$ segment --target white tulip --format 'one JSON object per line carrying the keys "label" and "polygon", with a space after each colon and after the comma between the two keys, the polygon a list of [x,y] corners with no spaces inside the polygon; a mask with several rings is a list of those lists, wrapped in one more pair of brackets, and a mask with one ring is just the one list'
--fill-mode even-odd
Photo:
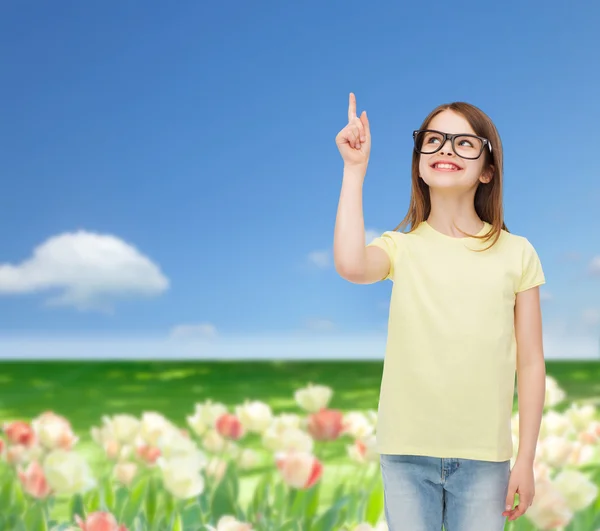
{"label": "white tulip", "polygon": [[329,387],[321,385],[314,385],[310,382],[307,387],[297,390],[294,395],[297,404],[303,409],[308,412],[317,412],[322,408],[327,407],[334,391]]}
{"label": "white tulip", "polygon": [[236,415],[247,431],[262,434],[270,425],[273,419],[273,414],[269,405],[263,402],[246,400],[243,405],[235,407]]}
{"label": "white tulip", "polygon": [[553,377],[546,375],[546,384],[545,401],[544,403],[545,407],[552,407],[562,402],[566,398],[566,393],[558,386],[557,382]]}
{"label": "white tulip", "polygon": [[70,450],[79,439],[72,430],[70,423],[65,417],[58,415],[51,411],[46,411],[32,421],[31,425],[42,445],[49,450],[60,449]]}
{"label": "white tulip", "polygon": [[203,492],[204,488],[204,479],[200,472],[204,462],[204,458],[190,456],[184,457],[175,457],[167,460],[161,457],[157,460],[157,464],[161,469],[163,477],[163,482],[165,489],[178,499],[186,500],[197,496]]}
{"label": "white tulip", "polygon": [[345,414],[343,419],[344,433],[348,434],[355,439],[360,439],[371,435],[374,431],[374,427],[370,422],[365,414],[361,412],[350,412]]}
{"label": "white tulip", "polygon": [[301,428],[301,419],[300,415],[296,414],[288,413],[282,413],[274,418],[271,423],[270,428],[275,431],[282,432],[289,428]]}
{"label": "white tulip", "polygon": [[210,399],[202,403],[197,403],[195,406],[195,410],[194,415],[188,416],[186,418],[188,424],[193,431],[200,437],[204,436],[207,431],[215,426],[216,419],[229,411],[223,403],[213,403]]}
{"label": "white tulip", "polygon": [[126,414],[116,414],[112,418],[104,415],[102,419],[104,423],[109,429],[116,440],[123,444],[130,444],[134,442],[141,428],[141,422],[134,416]]}
{"label": "white tulip", "polygon": [[595,419],[597,415],[597,410],[595,406],[591,404],[581,405],[574,403],[565,411],[565,414],[569,419],[577,431],[586,430]]}
{"label": "white tulip", "polygon": [[245,470],[250,469],[256,466],[259,462],[258,456],[257,452],[251,449],[244,449],[240,454],[236,456],[236,461],[241,470]]}
{"label": "white tulip", "polygon": [[168,431],[173,430],[177,430],[177,427],[162,415],[155,412],[143,412],[141,422],[141,427],[139,435],[147,445],[155,447],[160,437]]}
{"label": "white tulip", "polygon": [[309,434],[302,430],[297,428],[289,428],[281,432],[276,432],[269,428],[264,433],[262,439],[263,446],[273,452],[283,451],[284,452],[294,450],[308,452],[312,452],[314,445],[314,440]]}
{"label": "white tulip", "polygon": [[224,452],[227,447],[227,441],[215,429],[211,428],[205,434],[202,439],[202,446],[208,451],[214,453],[219,453]]}
{"label": "white tulip", "polygon": [[58,494],[66,494],[71,495],[79,493],[84,493],[95,487],[96,482],[92,475],[92,472],[88,464],[82,456],[72,451],[58,449],[49,453],[44,460],[43,465],[44,472],[49,486]]}
{"label": "white tulip", "polygon": [[595,455],[596,445],[592,444],[586,444],[579,441],[573,441],[573,450],[569,457],[567,464],[571,466],[578,467],[588,464],[593,462]]}
{"label": "white tulip", "polygon": [[538,449],[536,452],[539,458],[543,460],[550,465],[556,468],[562,468],[566,466],[574,449],[574,443],[562,437],[551,435],[540,441],[539,440]]}
{"label": "white tulip", "polygon": [[156,445],[161,450],[161,455],[168,459],[175,456],[185,456],[189,454],[193,454],[199,451],[198,447],[195,441],[184,435],[178,430],[172,430],[168,429],[161,434],[157,440]]}
{"label": "white tulip", "polygon": [[113,475],[115,479],[121,483],[126,486],[130,485],[136,474],[138,469],[138,464],[131,462],[120,462],[115,465],[113,471]]}
{"label": "white tulip", "polygon": [[248,523],[244,523],[239,521],[234,517],[230,515],[223,515],[219,520],[216,528],[210,525],[206,525],[209,531],[252,531],[252,526]]}
{"label": "white tulip", "polygon": [[573,513],[569,508],[565,498],[551,481],[547,480],[536,481],[534,501],[525,514],[537,528],[550,530],[551,529],[563,528],[567,526],[573,517]]}
{"label": "white tulip", "polygon": [[206,467],[206,472],[207,476],[212,478],[217,482],[221,480],[225,473],[227,468],[227,461],[216,457],[211,458]]}
{"label": "white tulip", "polygon": [[554,480],[555,485],[565,498],[570,510],[574,512],[580,511],[586,508],[596,499],[598,492],[598,487],[588,479],[585,475],[578,471],[572,470],[563,470],[558,474]]}
{"label": "white tulip", "polygon": [[555,411],[549,411],[543,416],[540,428],[540,437],[543,438],[552,435],[564,437],[576,432],[570,420],[567,416]]}

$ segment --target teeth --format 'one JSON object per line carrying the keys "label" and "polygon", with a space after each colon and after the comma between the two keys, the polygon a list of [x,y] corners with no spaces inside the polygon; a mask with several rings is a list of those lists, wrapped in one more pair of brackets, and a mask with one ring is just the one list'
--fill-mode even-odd
{"label": "teeth", "polygon": [[458,170],[458,167],[452,164],[450,164],[438,163],[433,166],[436,168],[447,169],[451,169]]}

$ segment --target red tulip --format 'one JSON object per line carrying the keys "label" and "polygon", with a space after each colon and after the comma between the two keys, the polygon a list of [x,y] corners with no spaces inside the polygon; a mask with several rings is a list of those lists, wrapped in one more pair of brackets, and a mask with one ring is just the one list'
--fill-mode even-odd
{"label": "red tulip", "polygon": [[233,414],[226,413],[217,418],[215,425],[217,432],[222,436],[230,439],[237,440],[243,436],[245,432],[242,424],[238,417]]}
{"label": "red tulip", "polygon": [[324,441],[327,440],[329,441],[337,439],[343,431],[343,414],[340,410],[327,409],[323,408],[316,413],[309,415],[308,422],[308,430],[312,437],[316,440]]}

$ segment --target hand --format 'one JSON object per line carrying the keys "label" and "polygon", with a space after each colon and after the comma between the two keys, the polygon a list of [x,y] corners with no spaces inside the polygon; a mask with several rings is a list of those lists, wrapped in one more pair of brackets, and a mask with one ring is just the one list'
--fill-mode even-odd
{"label": "hand", "polygon": [[533,467],[533,463],[528,461],[520,461],[517,459],[511,471],[506,500],[506,505],[512,508],[514,503],[515,493],[519,493],[519,503],[515,508],[502,512],[503,516],[507,516],[509,520],[515,520],[524,514],[533,502],[535,494],[535,483]]}
{"label": "hand", "polygon": [[356,114],[356,99],[354,94],[350,93],[349,97],[348,118],[348,124],[336,135],[336,143],[346,166],[364,166],[366,170],[369,158],[371,146],[371,140],[370,129],[366,111],[363,111],[359,119]]}

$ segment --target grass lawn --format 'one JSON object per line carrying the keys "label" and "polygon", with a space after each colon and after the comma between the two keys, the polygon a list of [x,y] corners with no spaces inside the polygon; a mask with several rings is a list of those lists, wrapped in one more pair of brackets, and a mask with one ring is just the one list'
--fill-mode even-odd
{"label": "grass lawn", "polygon": [[[294,401],[294,391],[310,382],[330,386],[334,392],[330,407],[345,411],[377,409],[383,361],[271,361],[249,362],[229,361],[217,362],[195,361],[51,361],[47,362],[0,362],[0,422],[18,419],[29,420],[47,409],[68,417],[79,437],[78,449],[87,456],[93,469],[103,461],[101,450],[91,441],[90,427],[100,425],[102,415],[128,413],[139,416],[144,411],[159,411],[180,427],[187,428],[185,417],[193,413],[195,403],[210,399],[232,406],[243,403],[245,399],[266,401],[275,413],[288,412],[303,414]],[[600,406],[600,361],[571,362],[547,361],[547,371],[567,393],[566,408],[572,400],[585,400]],[[327,463],[348,463],[345,449],[350,439],[344,438],[327,445]],[[247,477],[249,486],[258,478]],[[518,404],[515,396],[514,410]]]}

